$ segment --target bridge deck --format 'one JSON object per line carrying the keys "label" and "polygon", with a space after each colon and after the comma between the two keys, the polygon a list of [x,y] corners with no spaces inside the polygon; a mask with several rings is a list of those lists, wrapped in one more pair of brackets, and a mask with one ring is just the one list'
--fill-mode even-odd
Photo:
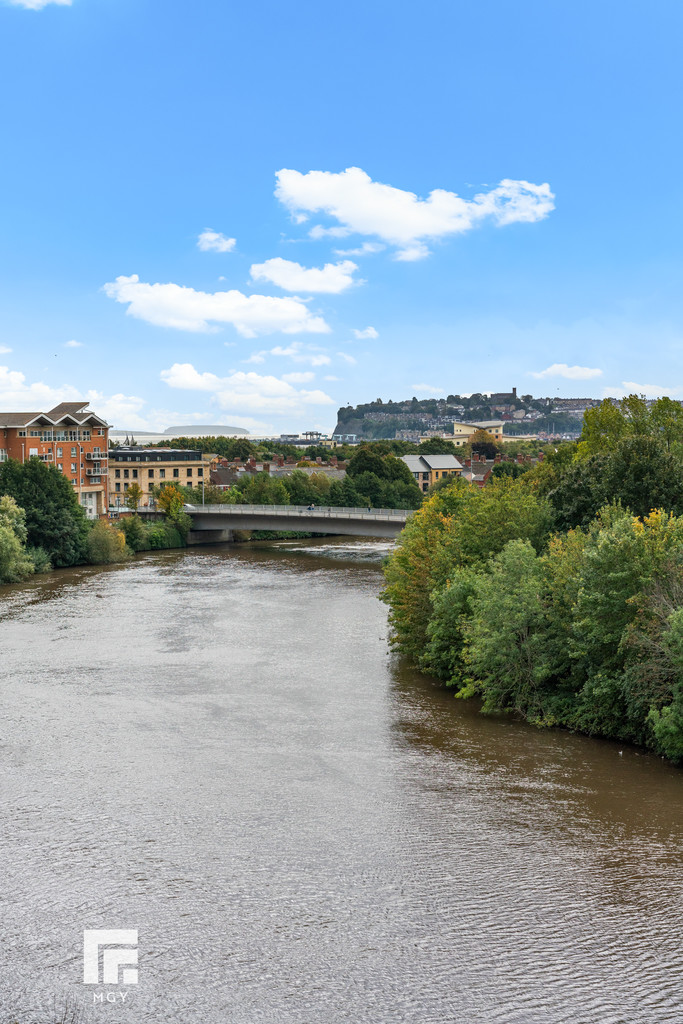
{"label": "bridge deck", "polygon": [[[306,506],[276,505],[211,504],[205,505],[185,504],[184,509],[192,518],[191,541],[195,543],[230,539],[230,530],[258,530],[303,532],[321,534],[394,538],[402,531],[413,510],[377,509],[342,507],[316,506],[311,509]],[[149,510],[148,514],[155,517],[160,513]]]}

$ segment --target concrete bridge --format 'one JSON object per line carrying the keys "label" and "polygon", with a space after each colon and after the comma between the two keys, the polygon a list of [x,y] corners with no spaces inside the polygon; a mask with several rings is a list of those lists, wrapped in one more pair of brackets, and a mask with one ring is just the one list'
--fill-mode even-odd
{"label": "concrete bridge", "polygon": [[243,505],[235,504],[195,505],[185,504],[184,509],[193,520],[190,543],[203,543],[231,539],[231,530],[244,530],[296,531],[323,534],[391,538],[395,538],[403,529],[413,510],[371,509],[366,508],[289,506],[283,505]]}

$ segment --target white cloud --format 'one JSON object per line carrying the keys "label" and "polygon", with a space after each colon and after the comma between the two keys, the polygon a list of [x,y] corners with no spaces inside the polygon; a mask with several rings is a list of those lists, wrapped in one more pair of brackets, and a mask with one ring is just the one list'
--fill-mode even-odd
{"label": "white cloud", "polygon": [[327,375],[323,377],[325,381],[333,382],[340,381],[343,379],[333,375]]}
{"label": "white cloud", "polygon": [[299,333],[327,333],[331,330],[322,317],[313,315],[300,299],[292,297],[272,297],[255,294],[247,296],[236,290],[208,293],[171,283],[163,284],[141,283],[137,274],[129,277],[122,276],[104,286],[105,294],[121,303],[128,305],[127,314],[152,324],[188,331],[205,332],[215,329],[209,323],[230,324],[245,338],[279,331],[286,334]]}
{"label": "white cloud", "polygon": [[419,393],[436,395],[445,394],[445,390],[442,388],[433,386],[428,384],[423,383],[421,384],[415,384],[411,385],[413,393],[417,395]]}
{"label": "white cloud", "polygon": [[10,0],[11,4],[30,10],[40,10],[49,4],[52,3],[65,6],[70,6],[73,0]]}
{"label": "white cloud", "polygon": [[221,233],[215,232],[212,228],[207,228],[198,236],[197,245],[200,250],[206,252],[215,252],[224,253],[233,251],[236,244],[236,239],[227,237]]}
{"label": "white cloud", "polygon": [[331,361],[329,356],[317,350],[304,345],[300,342],[293,342],[288,347],[276,346],[269,350],[262,350],[254,353],[243,362],[247,363],[260,364],[264,362],[267,356],[286,357],[297,363],[307,363],[312,366],[320,366],[329,365]]}
{"label": "white cloud", "polygon": [[296,390],[289,381],[272,376],[260,375],[254,372],[234,372],[224,378],[208,372],[199,373],[192,364],[176,364],[161,372],[161,379],[172,388],[209,392],[221,408],[228,410],[240,410],[250,412],[269,413],[273,415],[298,412],[305,406],[335,404],[331,398],[321,390]]}
{"label": "white cloud", "polygon": [[353,329],[352,332],[357,340],[368,339],[375,339],[379,337],[377,330],[373,326],[369,326],[366,328],[361,330],[357,329]]}
{"label": "white cloud", "polygon": [[267,281],[287,291],[296,292],[302,291],[337,294],[354,285],[353,275],[358,266],[348,259],[335,264],[325,264],[323,268],[306,268],[295,262],[277,257],[251,266],[251,276],[253,280]]}
{"label": "white cloud", "polygon": [[75,340],[70,340],[65,343],[64,347],[71,348],[78,348],[83,347],[83,343],[79,342]]}
{"label": "white cloud", "polygon": [[354,357],[346,353],[341,352],[337,352],[336,355],[350,365],[356,365],[357,361]]}
{"label": "white cloud", "polygon": [[538,185],[522,180],[505,179],[496,187],[469,200],[443,189],[435,189],[425,200],[413,193],[374,181],[361,168],[351,167],[342,172],[311,171],[304,174],[287,168],[277,172],[276,197],[294,213],[324,213],[337,220],[340,226],[329,228],[315,226],[309,233],[312,238],[337,237],[352,233],[375,236],[398,247],[397,258],[403,260],[421,259],[429,253],[425,242],[468,231],[486,221],[502,226],[516,222],[534,222],[544,219],[554,208],[554,196],[547,183]]}
{"label": "white cloud", "polygon": [[623,381],[621,387],[606,387],[603,391],[603,397],[607,397],[620,399],[632,394],[652,399],[666,396],[673,397],[680,395],[683,389],[679,387],[666,387],[657,385],[645,384]]}
{"label": "white cloud", "polygon": [[334,251],[336,255],[345,256],[361,256],[375,254],[385,250],[386,246],[380,243],[364,242],[361,246],[347,250],[335,249]]}
{"label": "white cloud", "polygon": [[537,379],[542,379],[552,377],[559,377],[571,380],[588,380],[602,375],[602,370],[598,368],[583,367],[578,365],[572,366],[562,363],[556,363],[539,372],[532,372],[530,375]]}
{"label": "white cloud", "polygon": [[2,345],[0,345],[0,354],[8,354],[12,352],[12,348]]}
{"label": "white cloud", "polygon": [[281,379],[290,384],[300,384],[309,383],[315,378],[315,374],[310,371],[304,371],[300,372],[294,372],[283,374]]}

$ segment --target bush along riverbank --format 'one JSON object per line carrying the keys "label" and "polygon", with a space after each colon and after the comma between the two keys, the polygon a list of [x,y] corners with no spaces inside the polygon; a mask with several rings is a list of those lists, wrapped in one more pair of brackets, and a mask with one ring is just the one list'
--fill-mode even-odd
{"label": "bush along riverbank", "polygon": [[683,459],[681,455],[681,426],[664,419],[667,437],[642,402],[633,398],[619,405],[608,403],[585,426],[581,441],[515,481],[502,479],[479,491],[459,482],[432,495],[410,520],[387,564],[384,598],[389,604],[394,646],[420,668],[444,680],[461,697],[479,695],[484,712],[513,712],[540,726],[558,726],[641,745],[678,763],[683,761],[683,507]]}

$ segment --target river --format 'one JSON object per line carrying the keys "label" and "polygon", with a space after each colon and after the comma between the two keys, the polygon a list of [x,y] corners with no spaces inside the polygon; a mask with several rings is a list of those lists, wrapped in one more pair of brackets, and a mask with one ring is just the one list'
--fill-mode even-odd
{"label": "river", "polygon": [[[451,1024],[682,1024],[683,1012],[683,771],[631,748],[482,715],[424,676],[405,668],[387,649],[387,610],[379,601],[381,543],[312,541],[208,548],[143,555],[123,566],[66,570],[0,591],[0,668],[2,679],[0,886],[0,1021],[48,1023],[67,1000],[84,1021],[132,1024]],[[100,986],[83,984],[83,929],[138,929],[138,984]],[[116,1003],[93,1003],[97,992],[116,998]]]}

